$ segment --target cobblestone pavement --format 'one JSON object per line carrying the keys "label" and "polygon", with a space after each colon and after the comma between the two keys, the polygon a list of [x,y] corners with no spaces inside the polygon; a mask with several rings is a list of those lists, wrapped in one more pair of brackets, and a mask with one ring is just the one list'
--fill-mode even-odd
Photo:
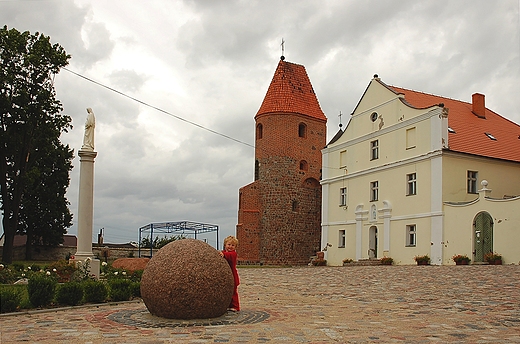
{"label": "cobblestone pavement", "polygon": [[147,343],[312,343],[520,343],[520,266],[393,266],[270,268],[244,268],[239,270],[242,283],[239,289],[243,311],[216,319],[188,321],[167,320],[151,316],[142,302],[111,304],[94,307],[82,307],[4,316],[0,316],[0,343]]}

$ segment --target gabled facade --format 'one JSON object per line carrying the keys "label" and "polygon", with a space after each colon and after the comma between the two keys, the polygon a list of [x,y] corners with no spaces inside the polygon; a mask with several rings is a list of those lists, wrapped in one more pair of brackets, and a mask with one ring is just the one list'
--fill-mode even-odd
{"label": "gabled facade", "polygon": [[451,257],[456,254],[466,254],[475,262],[483,261],[483,255],[490,251],[502,253],[505,263],[520,262],[520,211],[520,126],[486,108],[484,95],[474,94],[470,103],[386,85],[375,75],[352,113],[351,121],[343,132],[339,132],[323,151],[323,174],[322,247],[328,247],[325,255],[329,265],[341,265],[344,259],[358,260],[371,258],[392,257],[397,264],[414,264],[414,256],[429,254],[432,264],[453,264]]}
{"label": "gabled facade", "polygon": [[321,165],[321,150],[326,144],[326,118],[321,109],[304,66],[288,62],[281,59],[278,65],[266,95],[255,117],[256,132],[255,143],[255,181],[239,190],[238,224],[236,229],[239,242],[237,249],[239,259],[242,263],[259,264],[285,264],[298,265],[307,264],[312,256],[320,249],[321,225],[321,186],[319,182]]}

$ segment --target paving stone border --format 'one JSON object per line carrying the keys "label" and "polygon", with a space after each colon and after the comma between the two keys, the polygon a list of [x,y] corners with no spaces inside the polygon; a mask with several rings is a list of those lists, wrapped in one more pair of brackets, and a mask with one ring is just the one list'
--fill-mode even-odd
{"label": "paving stone border", "polygon": [[150,314],[148,310],[123,310],[107,315],[108,319],[125,325],[143,328],[170,328],[183,327],[206,326],[217,326],[243,324],[255,324],[266,320],[270,317],[269,313],[263,311],[245,310],[238,312],[233,312],[229,311],[222,316],[217,318],[185,320],[181,319],[170,319],[158,317]]}

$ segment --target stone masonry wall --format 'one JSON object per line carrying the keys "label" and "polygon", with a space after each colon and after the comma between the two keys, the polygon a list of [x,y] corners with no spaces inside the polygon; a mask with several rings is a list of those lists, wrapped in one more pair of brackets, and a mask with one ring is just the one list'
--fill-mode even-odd
{"label": "stone masonry wall", "polygon": [[[240,190],[239,219],[237,227],[239,242],[238,254],[240,260],[256,263],[283,265],[300,265],[307,264],[311,256],[320,250],[321,224],[321,186],[319,182],[321,175],[321,149],[326,145],[326,122],[297,114],[280,113],[257,116],[256,124],[261,123],[263,128],[262,138],[257,138],[255,156],[259,164],[259,179]],[[299,137],[298,126],[303,122],[306,126],[305,137]],[[247,213],[246,210],[258,210],[258,216],[254,213]],[[251,190],[251,185],[255,185],[255,191]],[[253,207],[254,200],[260,202]]]}

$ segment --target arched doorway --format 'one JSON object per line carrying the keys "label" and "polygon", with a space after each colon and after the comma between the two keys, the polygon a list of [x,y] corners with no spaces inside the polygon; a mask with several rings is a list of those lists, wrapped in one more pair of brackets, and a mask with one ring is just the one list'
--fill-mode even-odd
{"label": "arched doorway", "polygon": [[372,225],[369,229],[369,245],[368,254],[369,258],[377,258],[377,250],[378,252],[377,245],[378,245],[377,240],[377,227]]}
{"label": "arched doorway", "polygon": [[484,255],[490,252],[493,252],[493,220],[492,216],[488,213],[483,211],[477,214],[474,219],[473,225],[474,259],[475,262],[484,262]]}

